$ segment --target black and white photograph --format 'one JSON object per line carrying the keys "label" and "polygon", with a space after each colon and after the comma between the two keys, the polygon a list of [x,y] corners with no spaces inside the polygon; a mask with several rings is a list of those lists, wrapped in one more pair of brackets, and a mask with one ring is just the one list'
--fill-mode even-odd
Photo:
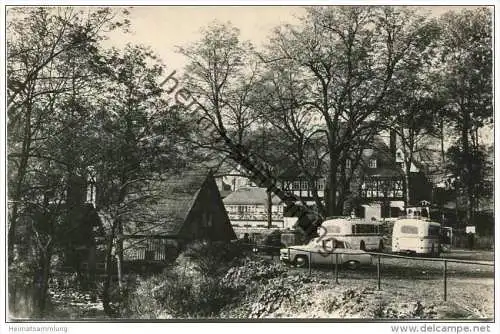
{"label": "black and white photograph", "polygon": [[[5,23],[2,42],[5,48],[4,179],[5,317],[10,333],[26,323],[49,322],[53,333],[62,331],[63,322],[280,322],[303,321],[413,323],[416,332],[493,332],[495,317],[494,46],[495,6],[476,4],[343,4],[233,5],[129,4],[76,5],[46,2],[42,4],[4,3]],[[388,334],[412,329],[386,326]],[[427,329],[445,321],[443,327]]]}

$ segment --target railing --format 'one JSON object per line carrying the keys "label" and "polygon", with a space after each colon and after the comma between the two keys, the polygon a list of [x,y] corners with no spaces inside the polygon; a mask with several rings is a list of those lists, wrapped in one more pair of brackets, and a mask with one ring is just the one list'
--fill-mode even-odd
{"label": "railing", "polygon": [[[375,252],[364,252],[372,256],[372,264],[375,262],[376,265],[377,285],[377,289],[381,290],[381,280],[382,275],[381,270],[381,258],[397,258],[418,261],[425,261],[438,262],[442,263],[443,296],[443,300],[447,302],[448,296],[448,263],[455,263],[490,267],[494,267],[493,261],[472,261],[449,258],[435,258],[410,256]],[[312,267],[313,263],[312,259],[312,255],[317,253],[325,256],[332,255],[332,261],[331,263],[334,267],[335,284],[339,284],[339,268],[343,264],[339,262],[339,256],[343,254],[352,255],[357,255],[355,254],[341,251],[327,252],[326,250],[318,251],[288,247],[288,262],[293,263],[291,256],[291,251],[300,251],[300,255],[307,254],[308,271],[309,275],[312,275]],[[271,246],[263,246],[269,249],[278,249],[281,247]],[[272,259],[275,255],[271,255]],[[249,246],[252,244],[246,244]],[[373,259],[375,256],[375,261]]]}

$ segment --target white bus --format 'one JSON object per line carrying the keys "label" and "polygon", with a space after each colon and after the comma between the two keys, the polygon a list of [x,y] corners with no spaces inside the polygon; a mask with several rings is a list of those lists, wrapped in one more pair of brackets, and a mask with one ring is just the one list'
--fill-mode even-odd
{"label": "white bus", "polygon": [[438,223],[422,219],[412,219],[405,218],[396,221],[393,226],[392,243],[392,251],[395,253],[405,253],[428,254],[434,256],[438,256],[441,251],[440,239],[441,237],[441,225]]}
{"label": "white bus", "polygon": [[352,246],[353,249],[370,250],[377,250],[381,251],[384,249],[382,223],[375,221],[369,222],[359,218],[352,218],[341,217],[337,218],[332,218],[324,221],[318,231],[319,236],[325,235],[333,237],[337,239],[349,242]]}

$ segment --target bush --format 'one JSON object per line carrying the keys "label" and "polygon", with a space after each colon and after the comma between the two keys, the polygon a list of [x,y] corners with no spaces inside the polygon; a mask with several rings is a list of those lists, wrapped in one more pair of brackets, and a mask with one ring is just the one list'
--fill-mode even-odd
{"label": "bush", "polygon": [[128,294],[127,298],[124,304],[122,304],[124,311],[122,316],[143,319],[156,319],[160,317],[161,309],[157,291],[158,291],[158,287],[161,287],[162,281],[166,277],[157,276],[146,279],[138,279],[137,284],[134,291]]}
{"label": "bush", "polygon": [[200,318],[215,317],[223,307],[232,302],[238,294],[237,290],[224,284],[222,278],[231,265],[238,262],[243,251],[240,245],[235,244],[198,242],[188,246],[180,255],[173,266],[166,269],[160,274],[144,279],[139,279],[135,290],[129,294],[127,301],[124,305],[126,309],[125,315],[128,317],[145,319],[172,318],[185,318],[189,317]]}
{"label": "bush", "polygon": [[134,293],[130,294],[127,304],[127,312],[124,316],[135,318],[147,319],[201,317],[203,318],[216,316],[223,307],[232,301],[235,294],[235,290],[222,284],[220,280],[212,278],[197,277],[196,275],[183,275],[176,272],[174,268],[165,270],[162,274],[140,281]]}
{"label": "bush", "polygon": [[225,274],[228,268],[240,261],[245,252],[245,247],[237,243],[231,243],[215,242],[211,243],[205,242],[196,242],[187,246],[185,250],[180,254],[176,261],[177,268],[183,270],[188,274],[191,272],[196,271],[198,275],[206,278],[211,277],[219,277]]}

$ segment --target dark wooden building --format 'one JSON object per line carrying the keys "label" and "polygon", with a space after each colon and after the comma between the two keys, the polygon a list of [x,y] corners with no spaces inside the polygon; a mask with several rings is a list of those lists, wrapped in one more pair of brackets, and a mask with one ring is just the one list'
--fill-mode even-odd
{"label": "dark wooden building", "polygon": [[155,217],[154,222],[140,225],[140,228],[124,236],[124,261],[142,260],[151,261],[167,261],[175,257],[184,246],[194,241],[200,240],[215,241],[230,241],[237,238],[232,227],[214,178],[212,174],[184,173],[175,176],[162,183],[162,193],[161,198],[151,209]]}

